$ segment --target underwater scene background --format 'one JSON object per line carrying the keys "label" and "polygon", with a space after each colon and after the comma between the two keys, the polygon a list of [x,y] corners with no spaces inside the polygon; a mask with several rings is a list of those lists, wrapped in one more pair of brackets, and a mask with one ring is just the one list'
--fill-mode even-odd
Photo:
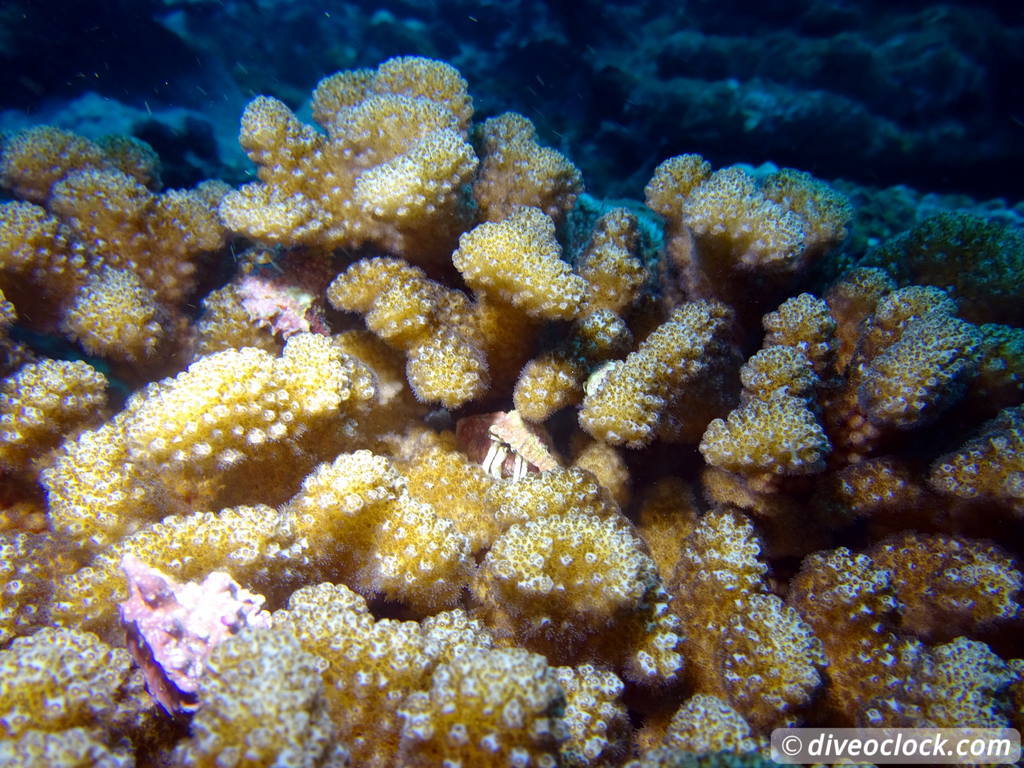
{"label": "underwater scene background", "polygon": [[1024,7],[1018,2],[747,0],[319,3],[283,0],[7,0],[0,12],[0,766],[770,766],[769,734],[785,726],[1018,728],[1024,724],[1024,230]]}

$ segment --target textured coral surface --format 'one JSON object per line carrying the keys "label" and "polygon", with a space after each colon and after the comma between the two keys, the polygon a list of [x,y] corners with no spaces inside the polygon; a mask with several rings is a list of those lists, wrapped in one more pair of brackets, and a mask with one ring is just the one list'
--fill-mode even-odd
{"label": "textured coral surface", "polygon": [[[35,766],[484,766],[761,765],[772,729],[790,725],[1019,726],[1024,536],[1024,378],[1015,233],[955,216],[923,224],[849,262],[858,266],[826,284],[823,264],[858,214],[839,190],[796,169],[715,168],[696,153],[664,159],[646,187],[646,203],[587,199],[580,170],[516,112],[480,120],[462,74],[441,60],[404,57],[322,78],[312,96],[312,125],[275,97],[256,96],[241,115],[240,143],[253,164],[253,180],[237,188],[211,180],[188,190],[163,190],[156,152],[126,137],[95,141],[46,125],[3,137],[0,147],[0,520],[0,764]],[[946,258],[973,254],[995,265],[952,271]]]}

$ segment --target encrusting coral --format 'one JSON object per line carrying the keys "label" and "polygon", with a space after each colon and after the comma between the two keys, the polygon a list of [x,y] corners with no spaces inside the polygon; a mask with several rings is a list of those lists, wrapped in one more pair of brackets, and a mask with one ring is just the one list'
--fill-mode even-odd
{"label": "encrusting coral", "polygon": [[[868,254],[843,254],[853,269],[828,286],[816,283],[852,215],[844,196],[801,171],[715,170],[697,154],[666,159],[646,187],[647,206],[584,196],[581,172],[514,112],[476,123],[466,81],[445,62],[403,57],[323,78],[313,94],[310,126],[271,96],[256,97],[242,115],[240,139],[258,179],[237,189],[209,180],[189,190],[162,190],[159,160],[147,144],[121,136],[94,141],[46,125],[4,136],[0,149],[0,485],[0,763],[33,766],[615,766],[766,765],[766,739],[777,726],[1020,726],[1022,567],[1024,340],[1016,298],[1019,234],[959,215],[925,221]],[[982,254],[952,273],[950,254]]]}

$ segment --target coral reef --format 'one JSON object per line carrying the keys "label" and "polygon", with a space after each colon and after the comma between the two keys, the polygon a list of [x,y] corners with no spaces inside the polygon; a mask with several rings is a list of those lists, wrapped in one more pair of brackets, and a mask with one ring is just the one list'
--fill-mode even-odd
{"label": "coral reef", "polygon": [[[581,171],[516,112],[478,121],[463,76],[443,61],[406,56],[320,80],[306,125],[281,100],[259,95],[242,113],[240,141],[256,169],[249,183],[162,190],[163,170],[152,148],[123,136],[95,141],[56,127],[36,127],[5,136],[0,160],[0,414],[0,761],[31,766],[485,766],[762,765],[770,731],[787,725],[1009,726],[1021,695],[1024,344],[1017,311],[1018,232],[957,215],[926,221],[865,253],[862,240],[833,258],[855,212],[843,193],[800,170],[718,168],[692,153],[662,161],[647,185],[646,204],[585,198]],[[950,257],[978,253],[970,268],[950,271]],[[840,263],[855,267],[825,284],[819,278]]]}
{"label": "coral reef", "polygon": [[479,180],[474,184],[474,197],[485,219],[499,221],[508,217],[517,205],[537,207],[556,221],[562,218],[572,207],[583,186],[580,172],[565,156],[553,149],[537,145],[534,125],[526,118],[515,113],[506,113],[484,122],[480,129],[483,159]]}
{"label": "coral reef", "polygon": [[274,617],[275,625],[290,630],[298,639],[304,649],[321,657],[327,663],[323,673],[327,701],[340,738],[349,748],[353,760],[360,765],[381,766],[392,764],[400,740],[403,722],[398,709],[407,694],[428,686],[432,671],[440,664],[472,650],[492,647],[491,638],[479,623],[471,620],[461,611],[439,613],[422,623],[384,619],[375,621],[364,600],[344,586],[324,583],[299,589],[289,597],[287,610],[277,612]]}
{"label": "coral reef", "polygon": [[66,630],[44,628],[31,636],[17,639],[0,653],[0,668],[3,672],[0,687],[0,757],[12,764],[39,766],[50,765],[132,765],[134,749],[144,749],[170,731],[147,702],[137,675],[133,673],[127,651],[104,644],[95,635]]}
{"label": "coral reef", "polygon": [[479,293],[512,305],[533,317],[549,320],[571,320],[579,315],[586,288],[584,280],[571,272],[569,266],[561,258],[561,250],[555,237],[555,224],[541,209],[523,206],[513,208],[511,213],[500,221],[480,224],[460,238],[458,249],[452,255],[452,261],[470,287]]}
{"label": "coral reef", "polygon": [[808,174],[784,168],[759,182],[738,166],[711,172],[711,166],[698,155],[680,155],[659,164],[645,190],[648,206],[666,219],[666,249],[671,262],[667,266],[687,299],[719,299],[748,311],[774,296],[783,295],[797,274],[842,240],[853,211],[844,196]]}
{"label": "coral reef", "polygon": [[0,468],[11,472],[32,471],[67,437],[102,420],[106,401],[107,380],[101,373],[82,361],[43,360],[37,363],[26,363],[0,385]]}
{"label": "coral reef", "polygon": [[767,567],[756,558],[760,550],[752,525],[742,516],[725,508],[705,514],[685,540],[668,587],[674,598],[672,606],[682,619],[687,638],[683,648],[698,692],[721,698],[761,732],[800,721],[823,683],[820,673],[826,662],[821,642],[797,613],[768,591],[764,578]]}

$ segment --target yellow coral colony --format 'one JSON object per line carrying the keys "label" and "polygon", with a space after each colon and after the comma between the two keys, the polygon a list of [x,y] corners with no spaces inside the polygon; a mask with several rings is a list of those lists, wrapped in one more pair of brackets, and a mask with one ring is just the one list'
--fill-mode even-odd
{"label": "yellow coral colony", "polygon": [[[134,138],[87,139],[47,125],[4,137],[0,149],[0,421],[0,764],[26,766],[551,766],[696,765],[707,753],[759,765],[773,728],[790,725],[1020,725],[1024,660],[1014,659],[1021,618],[1019,542],[996,542],[1024,510],[1021,329],[968,323],[942,288],[899,284],[881,268],[852,270],[816,294],[805,291],[815,262],[843,237],[852,210],[843,196],[805,173],[786,168],[761,177],[684,154],[661,163],[646,188],[646,204],[604,205],[583,196],[582,173],[516,112],[476,121],[467,83],[450,64],[402,56],[374,68],[335,73],[315,86],[310,125],[269,95],[255,98],[242,114],[240,143],[256,168],[254,181],[237,188],[209,180],[190,190],[163,190],[156,153]],[[270,627],[245,627],[211,651],[188,722],[173,722],[145,692],[143,674],[128,654],[117,607],[129,591],[120,564],[130,556],[184,583],[220,570],[267,601]],[[22,329],[63,338],[88,358],[58,361],[22,342]]]}
{"label": "yellow coral colony", "polygon": [[251,102],[242,118],[241,144],[259,169],[260,180],[225,196],[219,211],[229,228],[262,242],[286,245],[312,244],[325,249],[373,244],[395,254],[423,262],[448,256],[453,241],[470,220],[460,188],[470,180],[479,162],[465,138],[472,109],[465,82],[454,68],[440,62],[411,58],[389,59],[374,73],[341,73],[322,80],[314,94],[313,115],[326,134],[300,122],[283,103],[265,96]]}

